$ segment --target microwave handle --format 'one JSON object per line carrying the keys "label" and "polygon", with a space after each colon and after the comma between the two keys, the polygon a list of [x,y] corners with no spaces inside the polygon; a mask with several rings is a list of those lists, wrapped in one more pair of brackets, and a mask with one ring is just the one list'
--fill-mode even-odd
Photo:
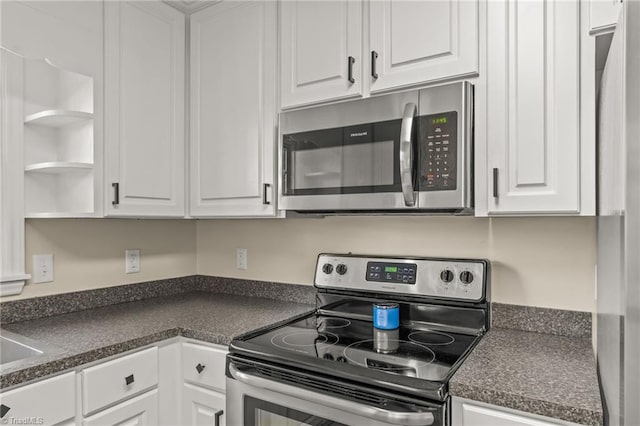
{"label": "microwave handle", "polygon": [[405,206],[410,207],[415,206],[415,197],[413,187],[413,144],[412,133],[413,123],[417,110],[416,104],[412,103],[407,103],[403,114],[400,137],[400,152],[399,159],[400,177]]}
{"label": "microwave handle", "polygon": [[292,397],[300,398],[312,403],[348,412],[353,413],[359,416],[380,421],[389,424],[407,426],[428,426],[434,424],[434,417],[433,413],[427,411],[421,412],[397,412],[378,407],[359,404],[346,399],[337,398],[300,388],[292,390],[287,386],[279,382],[266,379],[242,372],[231,363],[228,367],[229,372],[234,379],[249,386],[260,388],[287,395]]}

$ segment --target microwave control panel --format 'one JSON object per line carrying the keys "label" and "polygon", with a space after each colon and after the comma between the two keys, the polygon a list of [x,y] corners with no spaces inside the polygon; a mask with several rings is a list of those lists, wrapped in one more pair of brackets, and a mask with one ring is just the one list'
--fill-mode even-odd
{"label": "microwave control panel", "polygon": [[457,111],[451,111],[438,114],[419,116],[418,143],[419,172],[419,191],[434,191],[457,190],[457,152],[458,148],[457,131]]}

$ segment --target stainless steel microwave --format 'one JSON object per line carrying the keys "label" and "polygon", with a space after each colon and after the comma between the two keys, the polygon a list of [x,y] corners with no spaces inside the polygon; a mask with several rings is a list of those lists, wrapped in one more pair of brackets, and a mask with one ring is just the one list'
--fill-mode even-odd
{"label": "stainless steel microwave", "polygon": [[412,91],[283,113],[280,117],[279,162],[279,207],[285,210],[303,212],[348,213],[422,212],[445,213],[467,213],[473,210],[473,86],[466,81],[416,91]]}

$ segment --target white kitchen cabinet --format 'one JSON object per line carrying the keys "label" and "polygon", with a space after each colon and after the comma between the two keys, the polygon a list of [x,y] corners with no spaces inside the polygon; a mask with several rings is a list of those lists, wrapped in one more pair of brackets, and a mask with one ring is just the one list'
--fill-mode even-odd
{"label": "white kitchen cabinet", "polygon": [[190,83],[190,215],[194,217],[273,216],[275,212],[275,140],[277,131],[276,102],[276,61],[277,53],[276,2],[242,2],[228,1],[217,3],[191,16]]}
{"label": "white kitchen cabinet", "polygon": [[478,137],[486,138],[487,160],[486,186],[488,214],[592,214],[595,202],[595,185],[588,191],[581,187],[584,177],[595,174],[594,142],[586,138],[581,144],[580,119],[580,6],[579,2],[551,1],[542,2],[532,1],[492,1],[487,3],[487,47],[486,97],[479,95],[475,109],[483,108],[486,115],[486,134]]}
{"label": "white kitchen cabinet", "polygon": [[330,100],[360,96],[362,92],[362,74],[364,61],[362,45],[362,28],[363,0],[315,1],[296,0],[280,2],[281,97],[281,105],[282,109]]}
{"label": "white kitchen cabinet", "polygon": [[226,355],[228,351],[224,347],[216,348],[188,342],[182,343],[182,370],[184,380],[196,385],[210,387],[223,393],[226,389],[226,378],[225,373]]}
{"label": "white kitchen cabinet", "polygon": [[184,215],[185,131],[184,127],[185,53],[185,18],[182,13],[159,1],[147,2],[116,2],[108,1],[104,3],[105,13],[105,204],[106,216],[168,217]]}
{"label": "white kitchen cabinet", "polygon": [[82,387],[83,413],[87,415],[113,403],[124,400],[139,393],[152,388],[158,384],[158,347],[153,347],[87,368],[82,371]]}
{"label": "white kitchen cabinet", "polygon": [[405,1],[377,0],[370,2],[369,25],[370,50],[367,55],[371,93],[441,80],[473,75],[478,72],[478,57],[479,17],[477,0],[455,1]]}
{"label": "white kitchen cabinet", "polygon": [[158,425],[158,390],[154,389],[137,397],[133,398],[113,407],[112,407],[92,416],[84,419],[84,426],[91,426],[154,426]]}
{"label": "white kitchen cabinet", "polygon": [[182,391],[182,426],[224,426],[226,417],[224,412],[226,399],[223,394],[188,384],[184,384]]}
{"label": "white kitchen cabinet", "polygon": [[46,425],[72,424],[76,411],[75,382],[75,372],[71,372],[41,381],[0,394],[1,414],[2,424],[18,424],[25,419],[42,419],[43,423],[36,423]]}
{"label": "white kitchen cabinet", "polygon": [[590,32],[593,34],[600,34],[614,31],[618,19],[622,8],[622,0],[589,0],[589,16]]}
{"label": "white kitchen cabinet", "polygon": [[454,397],[452,400],[452,426],[578,426],[577,424],[550,418],[492,405],[468,400],[467,399]]}

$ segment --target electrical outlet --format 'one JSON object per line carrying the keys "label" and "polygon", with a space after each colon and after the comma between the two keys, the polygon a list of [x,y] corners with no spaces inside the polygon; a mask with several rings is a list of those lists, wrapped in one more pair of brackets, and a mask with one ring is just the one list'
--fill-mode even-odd
{"label": "electrical outlet", "polygon": [[249,268],[247,267],[248,261],[248,254],[247,249],[243,248],[240,248],[236,249],[236,265],[237,269],[242,270],[246,270]]}
{"label": "electrical outlet", "polygon": [[53,254],[46,254],[42,255],[33,255],[33,272],[32,270],[33,282],[35,284],[53,282],[54,280],[54,271]]}
{"label": "electrical outlet", "polygon": [[140,272],[140,249],[129,249],[125,251],[125,273],[136,273]]}

